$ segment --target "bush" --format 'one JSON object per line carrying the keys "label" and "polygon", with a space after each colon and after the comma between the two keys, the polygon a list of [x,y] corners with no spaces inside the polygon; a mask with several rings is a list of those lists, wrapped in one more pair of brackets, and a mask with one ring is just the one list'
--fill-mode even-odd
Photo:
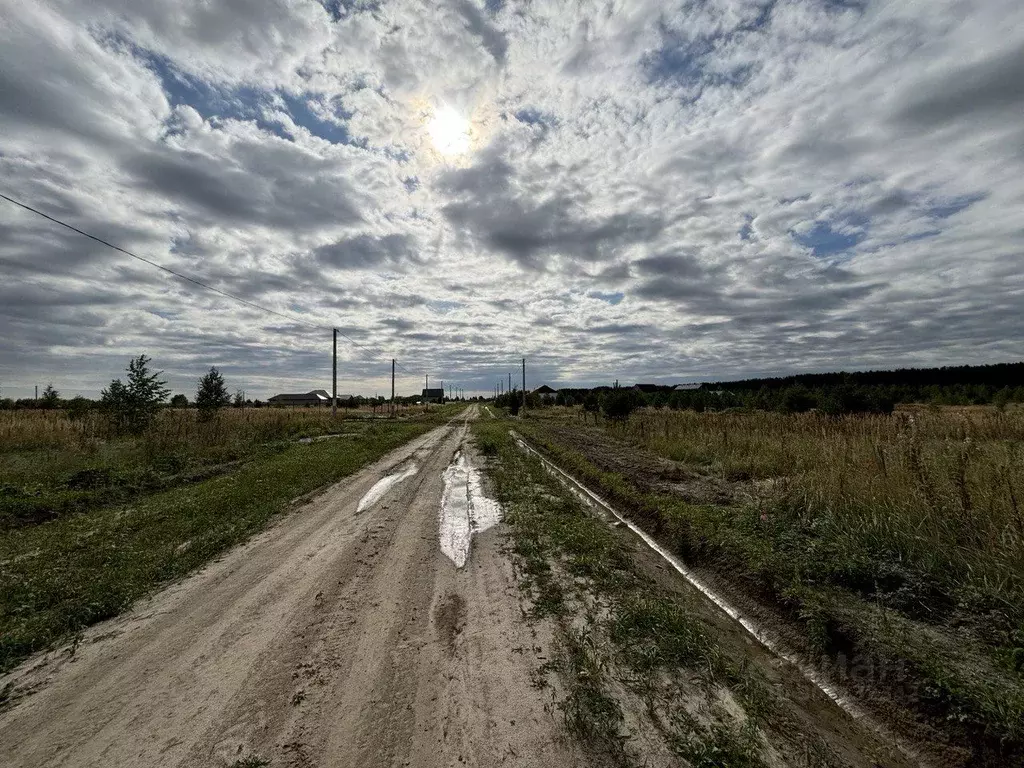
{"label": "bush", "polygon": [[815,404],[815,400],[811,392],[801,385],[797,385],[783,390],[780,400],[780,410],[787,413],[801,413],[809,411]]}
{"label": "bush", "polygon": [[847,414],[869,413],[889,414],[895,409],[893,401],[872,388],[846,386],[844,385],[824,394],[820,399],[819,410],[826,414],[836,416]]}
{"label": "bush", "polygon": [[54,409],[59,407],[60,403],[60,394],[50,382],[45,388],[39,402],[39,408],[44,409]]}
{"label": "bush", "polygon": [[214,417],[219,409],[230,404],[231,400],[222,376],[215,367],[211,367],[210,371],[199,380],[195,402],[199,412],[200,421],[209,421]]}
{"label": "bush", "polygon": [[82,396],[77,396],[66,403],[65,412],[68,419],[72,421],[77,421],[85,418],[88,413],[93,409],[94,403],[88,399]]}
{"label": "bush", "polygon": [[127,385],[119,379],[113,380],[108,388],[101,392],[101,405],[108,418],[111,428],[116,432],[140,434],[146,430],[169,393],[164,381],[158,378],[163,372],[150,373],[147,366],[152,360],[143,354],[131,360],[127,369]]}
{"label": "bush", "polygon": [[615,421],[626,421],[633,411],[643,406],[644,402],[641,394],[633,389],[620,389],[613,390],[604,397],[602,404],[602,408],[606,417]]}

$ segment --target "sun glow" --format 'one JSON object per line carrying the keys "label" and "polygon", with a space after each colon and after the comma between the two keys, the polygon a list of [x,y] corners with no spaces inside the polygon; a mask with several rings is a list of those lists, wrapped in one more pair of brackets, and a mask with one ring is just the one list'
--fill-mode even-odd
{"label": "sun glow", "polygon": [[468,151],[471,143],[471,127],[469,121],[450,108],[446,106],[436,111],[427,124],[427,130],[436,149],[443,155],[450,156],[462,154]]}

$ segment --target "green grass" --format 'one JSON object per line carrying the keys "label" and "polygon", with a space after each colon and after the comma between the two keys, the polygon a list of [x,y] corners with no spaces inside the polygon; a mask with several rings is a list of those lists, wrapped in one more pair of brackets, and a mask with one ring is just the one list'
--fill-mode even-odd
{"label": "green grass", "polygon": [[[357,434],[381,420],[368,411],[344,409],[333,419],[328,409],[227,408],[209,422],[200,421],[195,410],[162,409],[152,426],[141,436],[111,435],[102,414],[93,411],[80,418],[71,418],[63,411],[0,411],[0,532],[51,521],[116,503],[134,501],[148,495],[237,470],[237,463],[258,460],[285,448],[300,438],[340,433]],[[461,408],[455,403],[425,412],[420,408],[400,411],[398,421],[440,421]]]}
{"label": "green grass", "polygon": [[[640,571],[622,537],[594,514],[544,470],[538,459],[521,454],[508,435],[508,421],[480,420],[473,427],[479,449],[488,459],[487,471],[511,529],[510,549],[518,565],[522,586],[533,602],[533,617],[554,619],[558,628],[558,648],[548,667],[561,675],[566,693],[560,705],[567,731],[597,753],[620,765],[642,765],[643,758],[631,745],[634,734],[629,731],[616,690],[627,690],[644,702],[649,716],[648,728],[663,734],[669,749],[698,766],[756,766],[762,764],[756,735],[762,725],[787,732],[787,717],[764,679],[742,661],[728,657],[716,642],[714,632],[683,603]],[[691,717],[681,697],[704,696],[721,687],[728,688],[747,713],[747,724],[738,724],[726,714],[712,710],[711,722]],[[827,753],[827,747],[815,744],[815,749]]]}
{"label": "green grass", "polygon": [[127,506],[117,504],[4,533],[0,544],[0,672],[9,669],[30,654],[67,639],[94,623],[118,614],[152,589],[184,575],[260,530],[293,499],[346,476],[453,415],[442,410],[425,419],[405,421],[374,421],[354,437],[303,444],[292,443],[256,455],[233,471],[211,479],[146,496]]}
{"label": "green grass", "polygon": [[[923,717],[973,748],[979,764],[995,764],[1021,753],[1024,736],[1024,680],[1019,659],[1024,630],[1014,630],[1022,611],[1011,582],[965,583],[958,570],[950,568],[942,574],[903,552],[894,540],[867,534],[842,516],[853,502],[847,497],[841,506],[823,507],[802,503],[792,488],[776,497],[728,506],[690,504],[672,493],[655,490],[653,466],[649,485],[640,488],[630,477],[606,470],[581,453],[580,443],[565,445],[562,432],[550,429],[550,421],[535,418],[516,425],[565,469],[602,494],[689,563],[713,568],[750,594],[774,602],[803,629],[811,648],[834,658],[852,655],[875,668],[899,670],[913,697],[909,701]],[[958,616],[963,623],[955,629],[944,623],[949,616]],[[875,515],[895,514],[883,506]],[[854,483],[847,480],[847,493],[853,493]],[[869,508],[858,514],[871,516]]]}

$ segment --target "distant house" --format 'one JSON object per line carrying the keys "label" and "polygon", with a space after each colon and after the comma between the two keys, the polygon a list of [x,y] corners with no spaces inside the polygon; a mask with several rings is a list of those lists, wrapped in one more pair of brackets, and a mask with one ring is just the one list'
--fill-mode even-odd
{"label": "distant house", "polygon": [[326,406],[330,405],[331,396],[324,390],[314,390],[310,392],[299,394],[279,394],[269,398],[268,403],[274,405],[297,407]]}
{"label": "distant house", "polygon": [[682,383],[684,384],[679,384],[673,387],[673,391],[691,391],[700,389],[703,385],[699,383]]}
{"label": "distant house", "polygon": [[542,386],[534,390],[533,393],[539,396],[542,400],[549,401],[555,401],[558,392],[547,385],[542,385]]}
{"label": "distant house", "polygon": [[444,401],[444,390],[441,388],[424,388],[421,395],[422,402],[427,403],[431,402],[440,403]]}

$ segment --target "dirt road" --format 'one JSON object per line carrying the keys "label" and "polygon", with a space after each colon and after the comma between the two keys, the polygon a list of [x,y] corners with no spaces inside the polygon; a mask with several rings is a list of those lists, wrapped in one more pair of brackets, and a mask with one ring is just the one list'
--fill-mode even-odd
{"label": "dirt road", "polygon": [[499,553],[500,539],[491,507],[477,520],[479,486],[466,451],[467,420],[479,415],[475,406],[453,422],[414,441],[339,484],[243,546],[122,617],[89,630],[77,645],[30,661],[0,682],[14,684],[14,703],[0,714],[0,766],[229,766],[233,764],[288,766],[584,765],[562,738],[555,717],[544,709],[553,694],[531,685],[531,675],[546,655],[548,639],[523,622],[519,596],[508,560]]}

